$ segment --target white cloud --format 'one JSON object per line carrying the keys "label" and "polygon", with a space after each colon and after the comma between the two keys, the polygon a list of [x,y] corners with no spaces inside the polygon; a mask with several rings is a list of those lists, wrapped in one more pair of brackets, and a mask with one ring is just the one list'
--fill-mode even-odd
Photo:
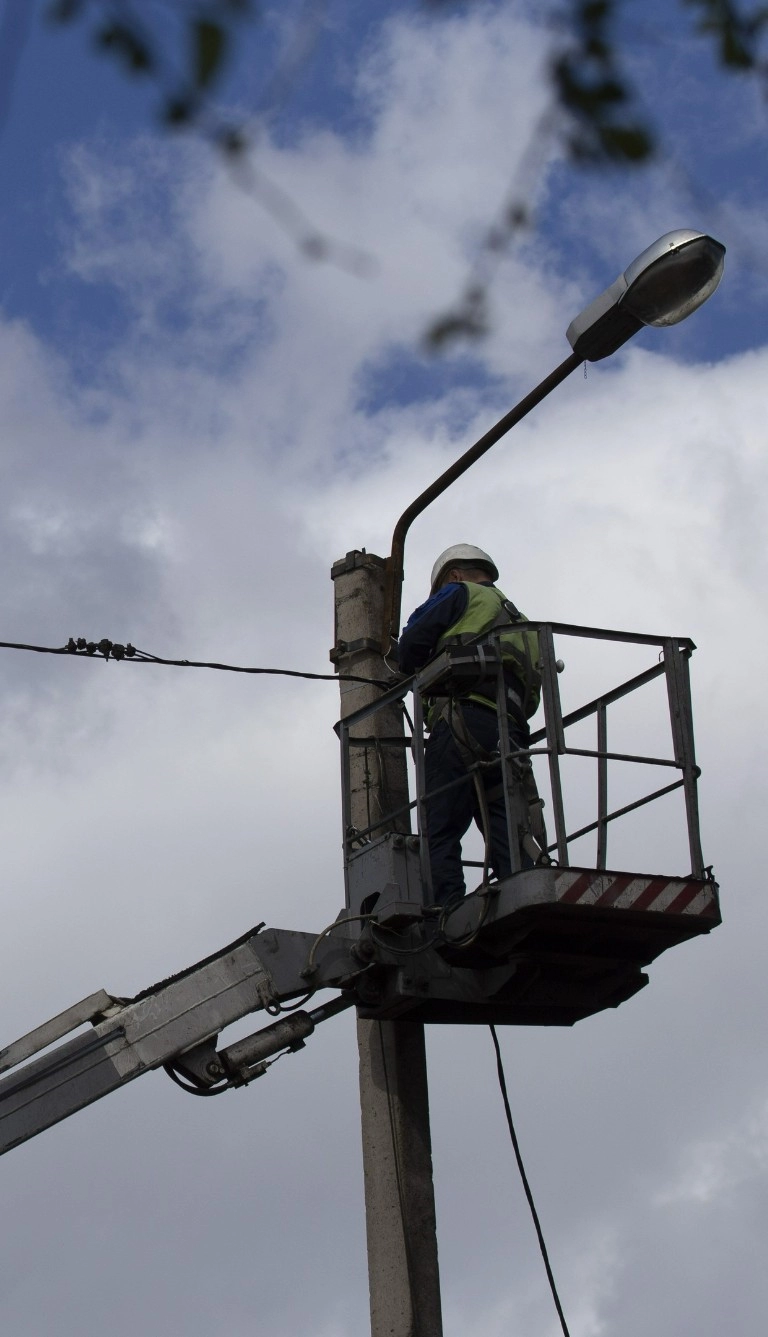
{"label": "white cloud", "polygon": [[[524,1269],[510,1257],[504,1273],[515,1272],[514,1284],[502,1283],[500,1296],[491,1302],[479,1295],[468,1296],[464,1305],[454,1302],[445,1315],[448,1332],[472,1331],[478,1337],[523,1337],[533,1331],[553,1337],[562,1332],[542,1260],[535,1246],[529,1247],[528,1232],[534,1241],[533,1225],[521,1215],[515,1226],[518,1237],[514,1252],[525,1256],[527,1265]],[[603,1222],[582,1226],[578,1239],[565,1244],[556,1259],[550,1258],[559,1298],[572,1337],[600,1337],[611,1329],[605,1313],[622,1272],[622,1246],[614,1228]]]}
{"label": "white cloud", "polygon": [[742,1185],[764,1177],[768,1168],[768,1100],[764,1100],[750,1112],[743,1115],[729,1132],[722,1136],[699,1140],[685,1149],[679,1170],[668,1186],[658,1192],[655,1200],[659,1206],[689,1202],[703,1206],[720,1201]]}

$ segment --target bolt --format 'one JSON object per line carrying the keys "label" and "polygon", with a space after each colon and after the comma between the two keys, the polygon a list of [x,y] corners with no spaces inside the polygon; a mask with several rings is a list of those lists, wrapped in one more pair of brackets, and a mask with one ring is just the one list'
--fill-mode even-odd
{"label": "bolt", "polygon": [[224,1070],[221,1064],[217,1061],[211,1061],[206,1066],[206,1071],[209,1076],[215,1078],[223,1075]]}

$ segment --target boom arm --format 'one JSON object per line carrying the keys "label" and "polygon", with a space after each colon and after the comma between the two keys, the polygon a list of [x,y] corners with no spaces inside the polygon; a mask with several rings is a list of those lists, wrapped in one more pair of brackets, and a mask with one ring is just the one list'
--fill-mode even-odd
{"label": "boom arm", "polygon": [[[296,1012],[218,1054],[214,1046],[222,1028],[263,1007],[276,1015],[282,1002],[306,991],[349,984],[364,967],[352,955],[353,940],[335,933],[333,938],[283,930],[254,930],[227,948],[129,1000],[114,998],[101,989],[0,1052],[0,1073],[8,1073],[0,1082],[0,1155],[147,1071],[164,1065],[184,1078],[192,1091],[205,1092],[243,1084],[265,1071],[265,1058],[284,1048],[298,1048],[317,1023],[355,1001],[344,995],[310,1012]],[[30,1062],[26,1061],[90,1021],[94,1027]],[[312,984],[302,973],[310,962]]]}
{"label": "boom arm", "polygon": [[[362,847],[349,876],[354,905],[319,935],[259,927],[216,954],[128,1000],[99,991],[0,1052],[0,1142],[0,1154],[146,1072],[161,1066],[191,1093],[211,1095],[261,1076],[273,1054],[299,1048],[318,1023],[353,1003],[364,1017],[382,1019],[403,1016],[430,1023],[568,1025],[629,998],[648,981],[642,968],[669,947],[711,930],[720,922],[717,887],[711,877],[664,877],[554,866],[531,869],[471,894],[453,911],[423,905],[418,877],[419,853],[400,835],[390,833]],[[224,1027],[262,1008],[278,1020],[221,1051],[215,1046]],[[285,1001],[331,988],[341,992],[312,1011],[283,1009]],[[68,1040],[64,1037],[90,1021],[92,1030]]]}

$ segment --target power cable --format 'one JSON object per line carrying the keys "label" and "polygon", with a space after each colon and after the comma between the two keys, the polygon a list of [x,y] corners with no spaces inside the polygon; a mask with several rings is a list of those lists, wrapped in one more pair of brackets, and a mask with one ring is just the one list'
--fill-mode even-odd
{"label": "power cable", "polygon": [[229,1080],[212,1087],[202,1087],[182,1078],[173,1061],[163,1064],[163,1068],[167,1075],[186,1093],[202,1097],[216,1096],[234,1087],[235,1083]]}
{"label": "power cable", "polygon": [[429,938],[415,946],[403,947],[395,946],[388,942],[382,935],[387,933],[395,937],[404,936],[396,930],[377,924],[374,919],[371,924],[371,937],[381,947],[397,956],[412,956],[422,954],[436,945],[441,945],[444,940],[442,933],[438,930]]}
{"label": "power cable", "polygon": [[[310,980],[317,968],[315,961],[315,953],[323,939],[332,932],[334,928],[353,922],[366,922],[371,919],[371,914],[356,914],[338,918],[324,928],[317,936],[311,945],[306,964],[300,972],[302,978]],[[308,997],[317,990],[313,989]]]}
{"label": "power cable", "polygon": [[496,1054],[498,1076],[508,1125],[519,1172],[534,1224],[550,1287],[564,1336],[571,1337],[561,1305],[533,1197],[524,1167],[511,1113],[500,1049],[494,1024],[489,1026]]}
{"label": "power cable", "polygon": [[354,675],[332,673],[324,674],[293,670],[233,665],[219,662],[193,661],[182,659],[169,659],[153,655],[148,652],[135,650],[135,661],[180,667],[202,668],[258,675],[277,675],[324,681],[352,681],[379,686],[385,689],[393,685],[391,682]]}
{"label": "power cable", "polygon": [[288,669],[245,666],[216,662],[164,658],[138,649],[130,644],[114,643],[105,638],[97,643],[80,638],[71,638],[63,647],[49,647],[22,643],[0,642],[0,649],[11,649],[43,654],[64,655],[71,657],[147,663],[188,668],[203,668],[256,675],[276,675],[322,681],[349,681],[378,686],[385,690],[392,686],[393,682],[347,674],[323,674]]}
{"label": "power cable", "polygon": [[273,1004],[267,1003],[264,1009],[269,1015],[277,1017],[285,1013],[289,1013],[297,1010],[303,1007],[314,995],[318,989],[313,988],[295,1002],[290,1004],[284,1004],[278,1001]]}

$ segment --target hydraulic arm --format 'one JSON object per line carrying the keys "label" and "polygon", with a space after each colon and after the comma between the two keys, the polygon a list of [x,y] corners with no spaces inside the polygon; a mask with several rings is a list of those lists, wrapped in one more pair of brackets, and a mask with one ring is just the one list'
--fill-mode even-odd
{"label": "hydraulic arm", "polygon": [[[298,1047],[318,1022],[349,1005],[354,997],[343,995],[311,1012],[292,1012],[259,1034],[217,1054],[216,1041],[224,1027],[261,1008],[277,1015],[282,1002],[303,993],[351,982],[362,967],[352,956],[350,939],[284,931],[255,929],[227,948],[128,1000],[113,997],[101,989],[0,1052],[0,1071],[9,1074],[0,1080],[0,1153],[5,1151],[148,1071],[164,1065],[193,1091],[206,1092],[243,1084],[265,1071],[265,1059],[282,1049]],[[49,1049],[87,1022],[93,1029]],[[301,974],[310,961],[312,984]]]}
{"label": "hydraulic arm", "polygon": [[[707,932],[720,922],[716,883],[710,878],[653,878],[627,873],[550,866],[526,871],[474,893],[453,911],[442,912],[418,899],[419,851],[392,832],[369,844],[358,856],[360,893],[372,884],[382,889],[374,911],[346,910],[320,935],[259,927],[219,952],[128,1000],[97,991],[0,1052],[0,1154],[146,1072],[161,1067],[193,1094],[214,1094],[261,1077],[275,1054],[300,1048],[318,1023],[353,1004],[370,1019],[408,1016],[422,1022],[566,1025],[628,999],[648,982],[642,968],[668,947]],[[275,1020],[254,1034],[218,1049],[219,1034],[229,1025],[261,1009]],[[332,988],[337,994],[309,1011],[301,1007],[314,993]],[[91,1029],[66,1039],[88,1023]]]}

